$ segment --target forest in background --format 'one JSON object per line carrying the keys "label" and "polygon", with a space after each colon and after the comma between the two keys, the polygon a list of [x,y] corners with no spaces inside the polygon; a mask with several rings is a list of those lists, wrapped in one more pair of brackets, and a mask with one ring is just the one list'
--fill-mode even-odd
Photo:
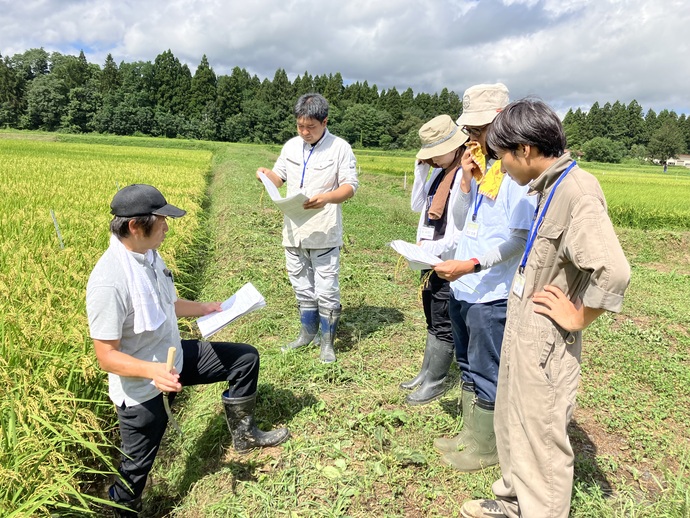
{"label": "forest in background", "polygon": [[[281,144],[295,134],[292,106],[302,93],[321,92],[330,102],[329,129],[356,147],[409,150],[419,147],[418,128],[428,120],[444,112],[454,117],[462,112],[462,101],[458,93],[445,88],[439,93],[415,93],[409,87],[401,93],[395,87],[380,90],[366,81],[345,84],[340,72],[313,76],[306,71],[290,82],[285,69],[278,69],[272,80],[252,75],[244,68],[234,67],[230,75],[217,75],[204,55],[194,73],[169,50],[163,52],[153,61],[122,62],[118,65],[109,53],[102,66],[88,62],[82,50],[77,57],[35,48],[10,56],[0,56],[0,128],[86,133],[93,132],[120,135],[141,135],[248,143]],[[657,113],[633,100],[628,104],[618,101],[601,106],[596,101],[589,110],[569,109],[563,120],[570,149],[590,160],[604,162],[619,162],[624,158],[665,160],[690,152],[690,117],[665,109]]]}

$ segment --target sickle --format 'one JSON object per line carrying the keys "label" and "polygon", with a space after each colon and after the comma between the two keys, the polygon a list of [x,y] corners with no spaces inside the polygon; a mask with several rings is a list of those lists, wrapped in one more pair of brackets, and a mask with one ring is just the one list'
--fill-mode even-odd
{"label": "sickle", "polygon": [[[169,420],[173,426],[176,431],[181,435],[183,435],[182,431],[180,427],[172,413],[170,408],[168,394],[167,392],[163,392],[163,397],[164,407],[167,414]],[[167,372],[171,372],[173,368],[176,352],[176,347],[169,347],[168,351],[166,367]]]}

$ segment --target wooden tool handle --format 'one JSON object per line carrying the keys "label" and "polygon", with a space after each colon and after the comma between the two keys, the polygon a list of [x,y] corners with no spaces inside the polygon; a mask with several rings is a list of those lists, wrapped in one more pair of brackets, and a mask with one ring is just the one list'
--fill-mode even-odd
{"label": "wooden tool handle", "polygon": [[167,360],[166,366],[167,372],[171,372],[173,368],[176,354],[176,348],[174,347],[169,347],[168,351]]}

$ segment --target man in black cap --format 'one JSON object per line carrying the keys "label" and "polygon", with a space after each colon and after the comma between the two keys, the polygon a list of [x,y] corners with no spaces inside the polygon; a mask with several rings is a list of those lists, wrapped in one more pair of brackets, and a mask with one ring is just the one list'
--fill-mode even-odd
{"label": "man in black cap", "polygon": [[[263,433],[255,426],[254,416],[259,368],[259,355],[254,347],[247,344],[181,340],[176,318],[202,316],[221,309],[218,302],[201,303],[177,298],[172,276],[157,251],[168,230],[167,218],[183,217],[186,212],[168,203],[154,186],[138,184],[122,188],[111,201],[110,246],[98,261],[89,278],[86,296],[90,333],[100,367],[109,373],[109,395],[116,407],[119,421],[123,454],[119,469],[120,477],[109,489],[110,500],[130,510],[115,509],[116,516],[136,516],[141,508],[141,496],[168,421],[164,400],[168,393],[180,392],[183,386],[227,381],[228,387],[222,395],[227,422],[235,449],[241,453],[253,448],[278,445],[290,437],[286,427]],[[169,347],[175,347],[177,352],[172,370],[165,367]]]}

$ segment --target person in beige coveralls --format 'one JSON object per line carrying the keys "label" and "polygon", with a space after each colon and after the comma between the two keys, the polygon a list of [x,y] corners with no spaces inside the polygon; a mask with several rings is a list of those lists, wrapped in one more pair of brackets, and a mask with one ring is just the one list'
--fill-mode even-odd
{"label": "person in beige coveralls", "polygon": [[538,206],[522,260],[514,278],[508,302],[507,319],[501,355],[495,411],[495,428],[501,478],[492,485],[495,500],[470,500],[463,505],[461,512],[464,518],[506,517],[563,518],[569,515],[573,478],[574,454],[566,431],[573,413],[579,379],[582,331],[605,311],[619,312],[630,277],[630,269],[608,216],[605,199],[597,180],[579,167],[565,150],[566,140],[561,123],[555,112],[542,101],[526,99],[511,103],[495,119],[487,134],[487,145],[491,153],[502,160],[503,168],[518,184],[531,186],[528,194],[538,196]]}

